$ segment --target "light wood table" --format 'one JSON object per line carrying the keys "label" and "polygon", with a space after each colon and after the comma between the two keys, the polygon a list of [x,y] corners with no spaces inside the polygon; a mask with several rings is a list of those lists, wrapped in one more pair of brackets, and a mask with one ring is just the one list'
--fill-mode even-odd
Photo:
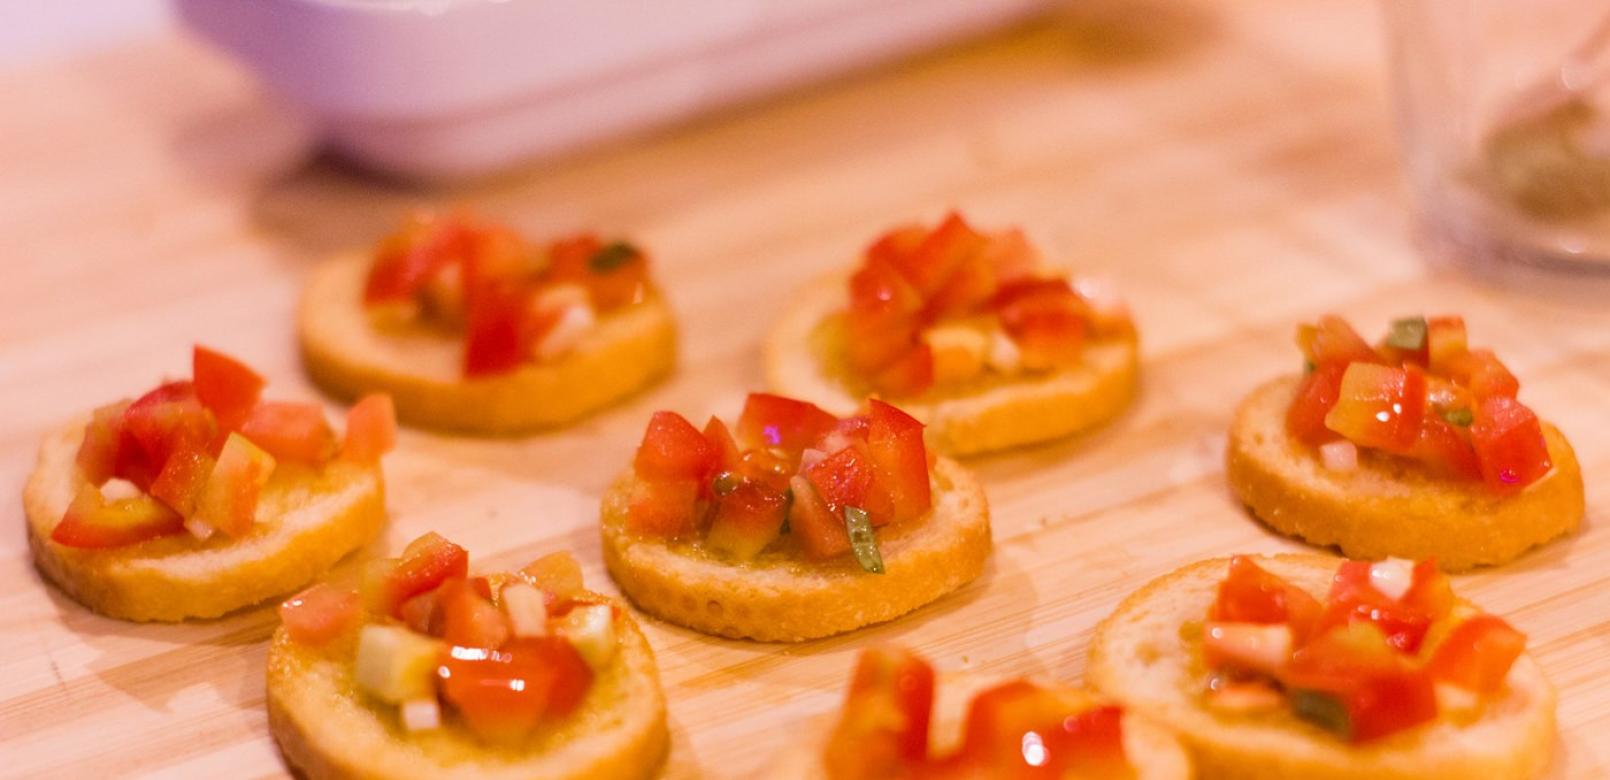
{"label": "light wood table", "polygon": [[[857,649],[875,642],[906,642],[950,668],[1079,680],[1092,625],[1144,579],[1203,556],[1300,548],[1253,523],[1227,493],[1221,464],[1224,429],[1235,401],[1266,376],[1296,369],[1293,323],[1332,310],[1373,332],[1394,314],[1459,311],[1525,382],[1524,398],[1573,437],[1589,481],[1588,530],[1499,569],[1459,578],[1462,591],[1520,626],[1561,693],[1561,776],[1606,776],[1610,765],[1610,539],[1598,499],[1610,462],[1610,313],[1430,274],[1411,244],[1372,5],[1345,0],[1148,1],[1081,3],[1074,15],[491,182],[441,193],[383,183],[311,156],[310,132],[218,57],[177,39],[0,77],[0,484],[17,496],[41,434],[71,415],[184,371],[196,340],[239,354],[268,375],[277,396],[317,397],[298,367],[290,321],[302,275],[331,252],[372,241],[414,203],[466,201],[537,233],[600,225],[652,248],[684,328],[681,365],[669,382],[566,431],[509,442],[406,433],[388,464],[392,523],[380,547],[390,551],[429,528],[445,532],[485,564],[519,564],[550,548],[576,549],[594,583],[604,583],[594,521],[596,496],[627,461],[652,409],[735,413],[744,392],[760,383],[759,338],[795,287],[852,259],[866,240],[892,224],[961,207],[985,227],[1021,223],[1068,264],[1117,278],[1134,304],[1145,347],[1144,391],[1136,407],[1112,427],[1077,441],[976,461],[993,506],[996,552],[984,576],[955,595],[892,624],[796,647],[721,641],[645,620],[669,693],[674,742],[668,776],[754,777],[803,720],[835,708]],[[276,622],[269,606],[203,624],[137,625],[95,617],[41,582],[27,559],[19,501],[10,502],[0,549],[0,776],[93,777],[139,772],[211,777],[283,774],[263,713],[264,643]]]}

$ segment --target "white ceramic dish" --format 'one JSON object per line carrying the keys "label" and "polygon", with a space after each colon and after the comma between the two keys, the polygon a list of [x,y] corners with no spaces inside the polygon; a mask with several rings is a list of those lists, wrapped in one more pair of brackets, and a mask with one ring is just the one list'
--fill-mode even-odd
{"label": "white ceramic dish", "polygon": [[250,66],[272,89],[310,113],[335,149],[371,167],[412,178],[448,178],[474,175],[697,114],[702,111],[889,59],[1016,21],[1047,6],[1043,0],[177,0],[181,17],[194,29]]}

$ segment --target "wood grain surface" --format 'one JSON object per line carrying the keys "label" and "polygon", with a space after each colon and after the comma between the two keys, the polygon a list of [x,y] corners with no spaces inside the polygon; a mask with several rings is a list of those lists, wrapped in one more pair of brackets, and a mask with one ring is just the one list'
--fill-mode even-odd
{"label": "wood grain surface", "polygon": [[[652,409],[731,413],[760,380],[759,339],[794,287],[850,260],[883,227],[961,206],[984,227],[1023,223],[1054,256],[1117,279],[1133,303],[1146,352],[1142,396],[1112,427],[1075,441],[974,461],[994,507],[996,552],[985,574],[961,592],[892,624],[795,647],[717,640],[644,619],[669,692],[674,745],[666,776],[755,777],[804,720],[835,708],[857,648],[887,640],[917,646],[943,668],[1080,679],[1091,626],[1144,579],[1205,556],[1299,548],[1259,527],[1227,494],[1220,458],[1233,403],[1264,378],[1294,367],[1293,322],[1328,310],[1345,313],[1370,332],[1402,312],[1463,312],[1477,341],[1493,345],[1525,382],[1524,399],[1573,438],[1588,478],[1587,529],[1499,569],[1459,578],[1458,588],[1519,626],[1561,693],[1559,777],[1610,776],[1610,540],[1600,499],[1610,462],[1610,309],[1460,280],[1428,269],[1414,245],[1394,146],[1375,6],[1350,0],[1090,0],[1073,12],[990,39],[492,181],[440,191],[380,182],[314,155],[310,130],[217,56],[177,38],[0,77],[0,486],[17,496],[41,434],[69,416],[187,369],[190,344],[199,340],[242,356],[269,376],[276,396],[318,397],[298,367],[290,321],[301,278],[321,257],[372,240],[412,204],[469,202],[535,233],[596,226],[630,235],[653,251],[684,330],[680,367],[668,382],[566,431],[520,440],[472,440],[406,432],[388,465],[392,519],[380,552],[433,528],[464,544],[483,565],[517,564],[560,546],[577,550],[593,583],[607,584],[597,555],[596,498],[629,456]],[[277,776],[285,772],[263,714],[264,643],[276,621],[268,606],[186,625],[135,625],[95,617],[41,582],[27,558],[19,500],[9,501],[0,546],[0,776]]]}

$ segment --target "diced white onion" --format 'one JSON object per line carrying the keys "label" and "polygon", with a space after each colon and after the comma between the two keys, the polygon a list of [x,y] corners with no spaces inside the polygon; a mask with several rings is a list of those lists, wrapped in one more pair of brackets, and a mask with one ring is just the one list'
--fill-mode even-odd
{"label": "diced white onion", "polygon": [[[828,453],[822,450],[811,448],[807,448],[801,453],[800,470],[802,471],[815,465],[828,457]],[[848,446],[848,441],[841,446],[836,449],[842,449]]]}
{"label": "diced white onion", "polygon": [[596,324],[596,317],[590,305],[584,303],[566,307],[558,321],[543,338],[537,348],[538,359],[548,360],[557,358],[575,347]]}
{"label": "diced white onion", "polygon": [[585,661],[596,671],[606,668],[615,655],[617,642],[614,627],[613,607],[607,605],[576,606],[560,621],[559,630],[572,644]]}
{"label": "diced white onion", "polygon": [[1252,671],[1273,672],[1282,668],[1291,658],[1294,640],[1290,626],[1285,624],[1260,624],[1237,622],[1218,622],[1206,624],[1203,638],[1204,647],[1231,661],[1238,666]]}
{"label": "diced white onion", "polygon": [[1021,353],[1015,342],[1001,329],[992,330],[990,345],[986,357],[987,364],[995,371],[1008,374],[1017,372],[1021,365]]}
{"label": "diced white onion", "polygon": [[184,528],[198,540],[205,540],[211,537],[215,533],[216,529],[208,523],[196,517],[192,517],[185,520],[183,524]]}
{"label": "diced white onion", "polygon": [[541,591],[529,584],[522,582],[517,582],[508,585],[502,590],[501,597],[502,604],[509,618],[513,634],[517,637],[536,637],[545,636],[548,632],[548,614],[545,600]]}
{"label": "diced white onion", "polygon": [[108,502],[135,498],[142,495],[142,491],[130,481],[118,478],[112,478],[100,487],[101,496]]}
{"label": "diced white onion", "polygon": [[440,727],[441,721],[441,714],[439,705],[435,698],[428,697],[409,700],[400,705],[400,715],[404,726],[409,732],[432,730]]}
{"label": "diced white onion", "polygon": [[1357,447],[1353,442],[1345,440],[1339,440],[1324,444],[1319,447],[1321,459],[1325,468],[1333,471],[1344,472],[1352,471],[1358,468],[1359,453]]}
{"label": "diced white onion", "polygon": [[1401,599],[1412,584],[1414,564],[1407,560],[1396,558],[1389,558],[1370,565],[1370,583],[1376,590],[1394,600]]}

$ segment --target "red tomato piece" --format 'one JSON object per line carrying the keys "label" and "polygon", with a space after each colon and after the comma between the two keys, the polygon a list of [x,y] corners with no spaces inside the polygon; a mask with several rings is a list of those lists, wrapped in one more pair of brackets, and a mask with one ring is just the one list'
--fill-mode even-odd
{"label": "red tomato piece", "polygon": [[[554,242],[548,249],[549,267],[545,281],[557,283],[579,283],[588,290],[590,302],[600,311],[607,311],[641,300],[646,293],[648,282],[648,257],[633,245],[621,243],[607,245],[594,234],[579,234]],[[600,264],[601,253],[610,252],[607,263]]]}
{"label": "red tomato piece", "polygon": [[838,720],[822,755],[829,776],[837,778],[883,778],[897,776],[899,769],[926,760],[934,694],[934,672],[927,662],[904,648],[874,647],[861,653]]}
{"label": "red tomato piece", "polygon": [[277,459],[317,466],[327,462],[337,450],[337,441],[321,407],[313,403],[281,402],[263,402],[253,408],[239,426],[238,432]]}
{"label": "red tomato piece", "polygon": [[805,477],[835,516],[842,517],[845,508],[854,507],[865,509],[873,525],[880,526],[893,521],[892,503],[887,492],[878,489],[874,463],[860,446],[850,446],[829,456],[805,470]]}
{"label": "red tomato piece", "polygon": [[467,379],[506,373],[518,367],[530,358],[535,331],[527,318],[531,300],[530,288],[522,284],[502,282],[482,284],[472,288],[467,300],[466,343],[463,371]]}
{"label": "red tomato piece", "polygon": [[922,296],[890,261],[871,258],[849,280],[849,297],[851,309],[859,313],[882,313],[906,316],[914,316],[923,309]]}
{"label": "red tomato piece", "polygon": [[1303,325],[1299,327],[1297,341],[1306,359],[1317,367],[1329,363],[1349,364],[1354,362],[1381,363],[1383,358],[1343,319],[1334,315],[1325,315],[1314,325]]}
{"label": "red tomato piece", "polygon": [[1410,586],[1400,600],[1405,606],[1426,616],[1434,622],[1442,619],[1448,615],[1457,603],[1448,577],[1440,571],[1434,559],[1427,559],[1417,563],[1414,567]]}
{"label": "red tomato piece", "polygon": [[891,264],[873,259],[868,261],[850,280],[850,306],[845,317],[846,336],[845,340],[846,356],[852,368],[862,374],[872,374],[899,357],[918,343],[921,323],[917,316],[923,305],[920,295]]}
{"label": "red tomato piece", "polygon": [[744,480],[752,481],[766,486],[780,493],[788,490],[790,479],[797,466],[794,460],[767,449],[755,449],[745,452],[741,458],[739,472]]}
{"label": "red tomato piece", "polygon": [[1318,691],[1336,697],[1348,714],[1349,737],[1354,743],[1368,742],[1434,720],[1437,714],[1435,693],[1430,675],[1388,644],[1383,634],[1372,626],[1355,624],[1349,627],[1328,632],[1297,650],[1282,680],[1289,689]]}
{"label": "red tomato piece", "polygon": [[130,404],[126,400],[95,409],[85,429],[84,439],[75,457],[75,463],[87,481],[96,486],[102,485],[116,474],[119,460],[119,452],[123,442],[123,414]]}
{"label": "red tomato piece", "polygon": [[183,531],[183,518],[148,495],[107,502],[96,487],[83,484],[51,535],[52,541],[65,546],[79,548],[105,548],[120,547]]}
{"label": "red tomato piece", "polygon": [[782,493],[755,482],[743,482],[726,495],[716,499],[715,511],[704,540],[708,546],[723,551],[741,560],[752,559],[780,535],[782,526],[787,516],[787,499]]}
{"label": "red tomato piece", "polygon": [[1373,447],[1396,453],[1408,453],[1419,438],[1427,400],[1427,385],[1425,375],[1417,366],[1398,368],[1355,362],[1343,374],[1337,401],[1325,418],[1326,427],[1359,445]]}
{"label": "red tomato piece", "polygon": [[1483,478],[1489,486],[1502,491],[1518,490],[1536,481],[1548,473],[1552,465],[1539,420],[1533,411],[1513,398],[1496,394],[1483,399],[1478,403],[1470,431]]}
{"label": "red tomato piece", "polygon": [[201,403],[215,414],[223,428],[234,428],[258,402],[265,380],[246,365],[231,357],[197,344],[193,351],[193,378],[196,394]]}
{"label": "red tomato piece", "polygon": [[306,589],[282,603],[277,611],[287,632],[292,641],[311,646],[321,646],[342,635],[359,624],[362,614],[361,600],[355,590],[321,582]]}
{"label": "red tomato piece", "polygon": [[401,605],[412,597],[436,589],[450,578],[465,578],[468,567],[468,554],[463,548],[432,532],[420,537],[409,544],[399,559],[392,561],[379,561],[364,573],[364,597],[371,611],[401,619]]}
{"label": "red tomato piece", "polygon": [[1039,265],[1039,256],[1020,228],[1013,228],[990,236],[982,253],[982,261],[993,270],[996,279],[1000,285],[1007,285],[1033,276]]}
{"label": "red tomato piece", "polygon": [[1442,375],[1448,373],[1451,365],[1468,351],[1468,338],[1464,320],[1459,316],[1431,317],[1427,322],[1427,366],[1432,373]]}
{"label": "red tomato piece", "polygon": [[694,480],[639,480],[634,483],[628,511],[627,525],[634,533],[665,538],[683,538],[697,533],[703,513],[699,499],[702,489],[702,482]]}
{"label": "red tomato piece", "polygon": [[1079,711],[1054,692],[1019,679],[982,691],[970,702],[964,726],[962,747],[954,761],[988,777],[1100,777],[1123,776],[1129,768],[1122,744],[1121,709],[1115,706],[1102,706]]}
{"label": "red tomato piece", "polygon": [[366,278],[363,301],[368,304],[412,299],[416,292],[446,264],[462,260],[468,252],[467,229],[460,218],[439,219],[429,215],[412,215],[400,230],[382,240],[376,250],[376,258]]}
{"label": "red tomato piece", "polygon": [[502,646],[510,637],[511,629],[507,618],[482,591],[488,587],[483,577],[472,581],[454,577],[448,579],[435,589],[435,608],[440,614],[441,637],[454,646],[496,649]]}
{"label": "red tomato piece", "polygon": [[1342,378],[1347,366],[1336,361],[1319,366],[1303,377],[1287,412],[1286,423],[1288,434],[1306,444],[1317,446],[1337,439],[1337,434],[1325,426],[1325,418],[1339,398]]}
{"label": "red tomato piece", "polygon": [[923,516],[932,505],[927,452],[923,438],[923,424],[904,412],[877,399],[870,399],[866,430],[866,448],[876,470],[878,484],[892,499],[892,522],[904,522]]}
{"label": "red tomato piece", "polygon": [[382,455],[394,449],[397,433],[397,424],[394,403],[388,394],[372,394],[363,397],[347,411],[346,429],[341,450],[342,457],[362,463],[378,463]]}
{"label": "red tomato piece", "polygon": [[931,347],[926,343],[919,343],[870,377],[870,383],[877,392],[893,397],[910,397],[919,395],[931,388],[934,382],[934,359]]}
{"label": "red tomato piece", "polygon": [[952,273],[948,280],[929,298],[924,310],[924,318],[930,320],[967,315],[984,306],[993,298],[1000,286],[995,269],[982,254],[978,253],[963,260]]}
{"label": "red tomato piece", "polygon": [[1498,616],[1483,614],[1461,622],[1434,651],[1427,666],[1432,679],[1453,684],[1476,693],[1492,694],[1501,690],[1510,669],[1525,648],[1526,637]]}
{"label": "red tomato piece", "polygon": [[750,393],[736,425],[736,435],[740,445],[749,448],[777,448],[796,456],[803,449],[810,446],[837,424],[837,418],[811,403],[766,393]]}
{"label": "red tomato piece", "polygon": [[656,481],[687,481],[701,482],[708,479],[716,466],[720,454],[702,432],[678,413],[670,411],[658,411],[653,414],[635,456],[634,467],[638,479]]}
{"label": "red tomato piece", "polygon": [[1519,381],[1496,356],[1491,350],[1479,349],[1465,352],[1450,359],[1446,369],[1449,377],[1468,388],[1478,401],[1486,398],[1500,396],[1515,399],[1519,389]]}
{"label": "red tomato piece", "polygon": [[963,263],[977,256],[985,247],[986,239],[976,231],[957,212],[952,212],[909,254],[894,258],[895,265],[925,299],[933,295],[941,289]]}
{"label": "red tomato piece", "polygon": [[868,263],[884,263],[899,268],[922,244],[928,237],[930,231],[926,226],[919,224],[908,224],[890,230],[868,246],[864,253]]}
{"label": "red tomato piece", "polygon": [[273,457],[239,434],[230,434],[219,454],[196,501],[193,518],[232,537],[238,538],[249,534],[255,526],[256,512],[262,490],[269,480],[276,465]]}
{"label": "red tomato piece", "polygon": [[1002,289],[991,301],[1003,328],[1018,347],[1023,365],[1031,369],[1046,369],[1071,365],[1078,362],[1088,328],[1084,301],[1073,291],[1067,279],[1029,278]]}
{"label": "red tomato piece", "polygon": [[1422,419],[1420,436],[1410,451],[1409,456],[1424,463],[1437,473],[1462,479],[1481,479],[1482,475],[1477,454],[1470,441],[1455,427],[1434,414],[1425,414]]}
{"label": "red tomato piece", "polygon": [[1324,609],[1318,600],[1301,588],[1262,568],[1251,557],[1238,555],[1231,559],[1226,577],[1218,586],[1216,598],[1209,611],[1209,620],[1216,621],[1267,624],[1291,624],[1296,642],[1300,643],[1313,634]]}
{"label": "red tomato piece", "polygon": [[805,477],[795,476],[791,482],[793,501],[790,507],[789,518],[790,531],[798,540],[806,556],[811,559],[822,560],[834,557],[850,551],[851,547],[847,527],[842,515],[835,514]]}
{"label": "red tomato piece", "polygon": [[593,673],[570,642],[556,636],[516,638],[500,649],[453,647],[446,653],[438,672],[441,693],[474,732],[494,742],[519,743],[543,721],[566,717],[582,702],[593,679]]}
{"label": "red tomato piece", "polygon": [[1321,623],[1322,630],[1358,622],[1372,624],[1383,633],[1389,646],[1405,653],[1417,653],[1435,617],[1412,605],[1394,599],[1376,589],[1371,581],[1371,563],[1367,561],[1345,561],[1334,576]]}
{"label": "red tomato piece", "polygon": [[[138,447],[137,455],[142,455],[137,473],[148,473],[152,480],[173,452],[183,449],[208,449],[218,431],[213,415],[198,401],[192,382],[181,381],[167,383],[139,398],[126,409],[123,416],[123,430]],[[144,489],[150,484],[119,473],[115,475],[134,481]],[[124,456],[137,453],[119,452]]]}
{"label": "red tomato piece", "polygon": [[192,516],[214,468],[215,460],[202,450],[186,448],[171,454],[147,492],[184,517]]}
{"label": "red tomato piece", "polygon": [[703,435],[714,451],[714,469],[718,472],[724,471],[735,472],[741,467],[743,455],[729,429],[719,418],[711,416],[703,430]]}

